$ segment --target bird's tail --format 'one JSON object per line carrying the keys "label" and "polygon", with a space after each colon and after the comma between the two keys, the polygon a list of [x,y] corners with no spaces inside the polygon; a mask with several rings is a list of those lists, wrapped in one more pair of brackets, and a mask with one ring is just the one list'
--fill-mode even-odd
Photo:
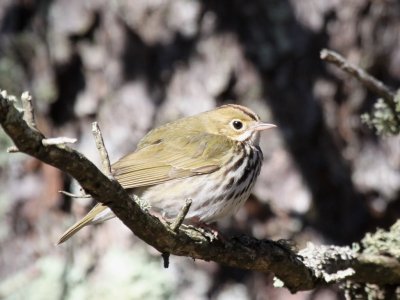
{"label": "bird's tail", "polygon": [[100,203],[99,203],[91,209],[82,219],[78,221],[65,231],[60,238],[56,244],[60,244],[64,242],[74,235],[74,234],[87,225],[98,223],[105,221],[114,217],[115,216],[109,208]]}

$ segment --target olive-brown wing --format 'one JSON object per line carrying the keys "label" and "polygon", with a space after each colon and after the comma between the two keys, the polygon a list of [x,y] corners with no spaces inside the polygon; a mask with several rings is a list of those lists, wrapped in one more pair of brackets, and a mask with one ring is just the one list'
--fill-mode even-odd
{"label": "olive-brown wing", "polygon": [[174,179],[181,178],[210,173],[219,169],[229,158],[229,149],[233,146],[233,142],[222,136],[202,133],[192,134],[190,136],[160,139],[155,143],[147,145],[124,157],[112,165],[113,174],[120,184],[125,188],[131,188],[154,185]]}

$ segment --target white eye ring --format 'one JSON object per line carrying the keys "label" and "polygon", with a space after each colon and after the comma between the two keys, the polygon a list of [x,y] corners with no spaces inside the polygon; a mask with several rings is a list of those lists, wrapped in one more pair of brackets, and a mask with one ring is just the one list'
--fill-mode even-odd
{"label": "white eye ring", "polygon": [[243,130],[244,126],[243,122],[237,119],[231,121],[231,126],[232,126],[234,130],[239,131]]}

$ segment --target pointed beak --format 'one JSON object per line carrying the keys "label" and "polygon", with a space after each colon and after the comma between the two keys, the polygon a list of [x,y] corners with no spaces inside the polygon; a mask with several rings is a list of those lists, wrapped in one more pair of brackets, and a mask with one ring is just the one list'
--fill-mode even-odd
{"label": "pointed beak", "polygon": [[261,131],[277,127],[276,125],[268,123],[264,123],[260,122],[253,127],[255,131]]}

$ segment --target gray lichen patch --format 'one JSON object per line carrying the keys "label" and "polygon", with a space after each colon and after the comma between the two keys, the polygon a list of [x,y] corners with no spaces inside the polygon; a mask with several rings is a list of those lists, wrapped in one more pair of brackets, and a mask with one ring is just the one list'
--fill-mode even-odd
{"label": "gray lichen patch", "polygon": [[328,246],[323,245],[317,246],[311,243],[308,243],[307,247],[299,251],[299,255],[303,257],[304,264],[312,270],[315,277],[327,282],[337,282],[354,274],[354,270],[350,266],[356,255],[354,251],[350,247]]}
{"label": "gray lichen patch", "polygon": [[389,231],[385,231],[381,229],[378,230],[374,233],[368,233],[362,240],[360,245],[364,254],[370,254],[383,255],[393,257],[399,260],[400,256],[400,221],[397,221],[390,229]]}

